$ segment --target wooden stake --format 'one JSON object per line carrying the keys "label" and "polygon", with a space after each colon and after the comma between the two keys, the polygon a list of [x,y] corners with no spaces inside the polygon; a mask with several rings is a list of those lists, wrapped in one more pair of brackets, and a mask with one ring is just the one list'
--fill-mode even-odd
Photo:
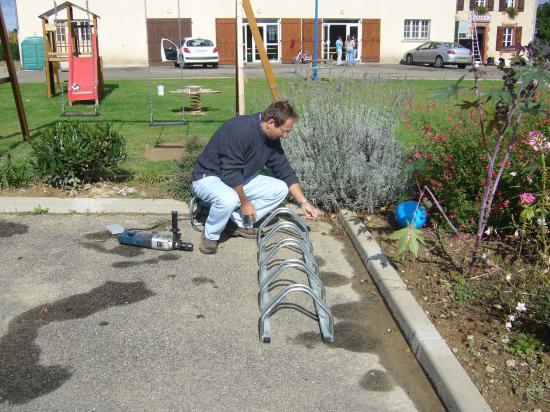
{"label": "wooden stake", "polygon": [[23,134],[24,140],[28,140],[30,136],[22,99],[16,73],[12,55],[7,31],[2,10],[0,6],[0,39],[4,50],[8,72],[11,84],[18,115],[22,134]]}
{"label": "wooden stake", "polygon": [[270,64],[263,41],[261,37],[251,5],[250,0],[243,0],[243,7],[245,11],[251,30],[257,48],[259,53],[264,71],[265,74],[272,93],[273,101],[277,101],[281,99],[277,89],[275,77]]}
{"label": "wooden stake", "polygon": [[245,115],[245,98],[244,75],[244,61],[243,38],[243,4],[242,0],[236,0],[236,8],[237,52],[236,72],[237,90],[237,99],[236,106],[238,115]]}

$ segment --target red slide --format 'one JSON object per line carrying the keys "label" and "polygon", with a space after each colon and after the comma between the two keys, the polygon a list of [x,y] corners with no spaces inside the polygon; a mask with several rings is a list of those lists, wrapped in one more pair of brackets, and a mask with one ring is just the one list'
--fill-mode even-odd
{"label": "red slide", "polygon": [[69,101],[98,101],[98,94],[97,51],[97,33],[92,33],[92,56],[75,56],[72,49],[72,42],[70,38],[68,42],[69,60],[69,72],[68,95]]}

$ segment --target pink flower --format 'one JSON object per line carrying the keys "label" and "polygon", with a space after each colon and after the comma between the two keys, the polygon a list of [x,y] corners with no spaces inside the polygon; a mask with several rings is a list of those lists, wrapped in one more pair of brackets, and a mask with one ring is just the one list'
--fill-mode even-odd
{"label": "pink flower", "polygon": [[520,203],[523,204],[531,204],[535,201],[536,197],[531,193],[526,192],[520,194]]}
{"label": "pink flower", "polygon": [[546,141],[545,137],[543,133],[539,131],[530,131],[528,134],[529,138],[530,139],[524,142],[524,143],[531,146],[534,151],[537,151],[546,149],[550,148],[550,142]]}
{"label": "pink flower", "polygon": [[504,208],[508,208],[509,206],[509,199],[508,201],[507,199],[503,201],[503,206]]}

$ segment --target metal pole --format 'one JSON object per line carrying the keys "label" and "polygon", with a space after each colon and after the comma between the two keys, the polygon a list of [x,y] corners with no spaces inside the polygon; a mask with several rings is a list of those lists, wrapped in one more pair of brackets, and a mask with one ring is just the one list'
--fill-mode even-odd
{"label": "metal pole", "polygon": [[318,0],[315,0],[315,7],[314,30],[314,42],[313,65],[313,80],[317,80],[318,64],[317,62],[318,58],[318,43],[319,39],[318,26]]}

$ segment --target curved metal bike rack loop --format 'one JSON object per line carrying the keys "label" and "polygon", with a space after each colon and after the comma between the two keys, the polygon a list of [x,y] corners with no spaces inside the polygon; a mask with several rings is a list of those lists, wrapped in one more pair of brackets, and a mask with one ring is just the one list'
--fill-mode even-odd
{"label": "curved metal bike rack loop", "polygon": [[[313,247],[309,237],[309,228],[301,218],[291,209],[282,207],[273,211],[263,222],[260,226],[257,238],[258,249],[259,278],[259,303],[261,315],[259,319],[259,332],[261,341],[267,343],[271,341],[271,335],[270,318],[281,306],[285,297],[289,294],[296,292],[304,293],[312,298],[323,342],[334,342],[334,322],[332,313],[326,302],[326,290],[319,276],[319,267],[313,252]],[[288,268],[294,268],[306,273],[309,285],[301,284],[292,284],[287,286],[270,300],[270,290],[277,280],[278,276]],[[301,259],[295,258],[283,260],[270,272],[268,268],[280,250],[285,248],[301,254]],[[264,228],[272,222],[274,218],[281,215],[286,215],[292,219],[278,222],[265,232]],[[268,241],[279,233],[284,233],[290,237],[284,238],[268,248]]]}

